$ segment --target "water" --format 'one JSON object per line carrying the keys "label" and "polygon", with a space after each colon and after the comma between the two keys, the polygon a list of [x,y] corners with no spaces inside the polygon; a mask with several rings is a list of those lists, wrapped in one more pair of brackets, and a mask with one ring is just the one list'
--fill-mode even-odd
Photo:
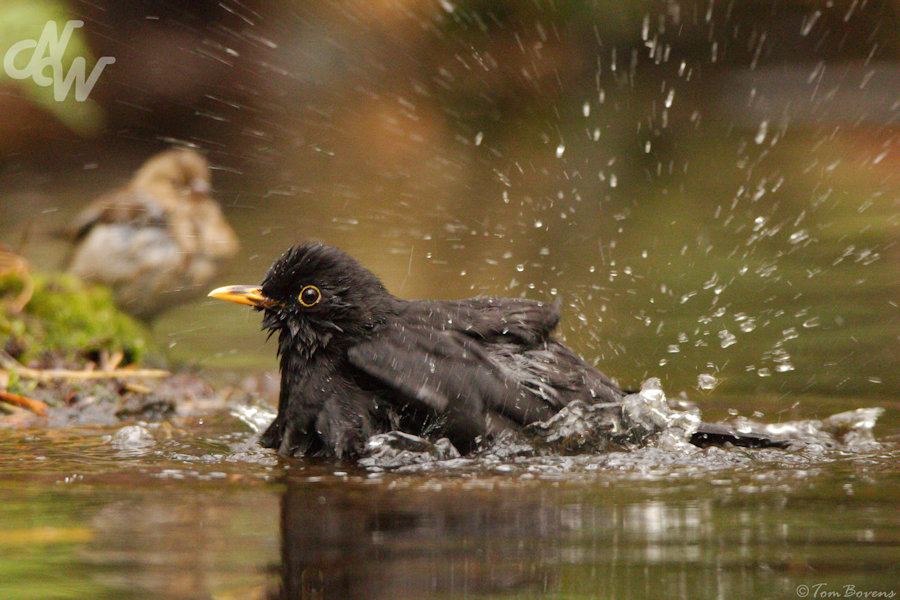
{"label": "water", "polygon": [[894,502],[900,489],[899,453],[893,442],[863,450],[774,451],[698,450],[689,458],[654,448],[602,457],[563,457],[447,465],[383,471],[325,462],[277,460],[253,446],[253,431],[237,418],[223,417],[147,426],[157,444],[136,454],[114,443],[115,428],[58,431],[2,432],[0,501],[5,509],[0,532],[0,597],[9,598],[425,598],[465,597],[644,598],[664,588],[666,597],[798,597],[802,584],[837,591],[848,585],[871,591],[895,589],[900,555],[900,519]]}
{"label": "water", "polygon": [[[365,467],[343,462],[280,459],[257,445],[259,431],[273,413],[237,402],[228,413],[113,426],[0,431],[0,502],[5,509],[0,531],[0,598],[437,598],[456,597],[645,598],[664,586],[666,597],[802,597],[804,586],[821,591],[893,591],[900,562],[900,518],[895,503],[900,487],[900,452],[896,425],[875,427],[879,438],[826,438],[818,420],[778,427],[772,433],[807,440],[786,450],[700,449],[664,436],[647,447],[598,455],[492,451],[477,457]],[[647,382],[646,411],[663,399],[657,382]],[[694,422],[678,411],[667,413],[673,432]],[[873,415],[861,414],[852,420],[868,432]],[[806,406],[817,399],[798,398]]]}
{"label": "water", "polygon": [[[881,447],[809,453],[710,449],[693,454],[653,451],[595,457],[517,460],[375,472],[350,465],[281,460],[253,446],[253,431],[232,415],[141,425],[155,440],[147,446],[144,431],[115,428],[0,430],[0,598],[247,598],[282,597],[436,598],[463,597],[645,598],[664,590],[666,597],[796,598],[804,591],[898,591],[900,439],[894,228],[896,217],[883,201],[870,206],[816,199],[824,174],[775,188],[774,179],[756,201],[756,185],[730,198],[743,184],[742,172],[728,169],[727,143],[707,138],[684,159],[729,176],[719,181],[698,173],[647,191],[634,211],[631,201],[600,200],[600,212],[557,197],[545,207],[527,202],[546,193],[542,181],[513,188],[508,206],[490,180],[440,204],[403,203],[405,183],[371,193],[369,182],[347,174],[341,198],[324,182],[302,196],[264,197],[267,189],[221,173],[222,194],[238,183],[250,209],[227,209],[245,244],[241,259],[217,284],[257,282],[273,257],[298,237],[319,237],[346,248],[383,276],[389,288],[406,297],[461,297],[483,292],[549,298],[556,289],[563,302],[562,334],[577,349],[627,385],[659,376],[669,396],[698,404],[707,420],[742,417],[768,423],[812,419],[867,406],[888,409],[874,430]],[[274,346],[265,343],[256,314],[229,305],[202,302],[176,309],[153,326],[158,339],[174,358],[232,377],[235,372],[275,368]],[[825,181],[870,196],[865,169],[854,175],[839,164]],[[56,200],[73,182],[62,173],[42,206],[61,208],[46,218],[64,221],[77,207]],[[25,252],[38,265],[54,265],[64,249],[47,243]],[[766,160],[779,164],[816,141],[800,135]],[[480,208],[476,219],[469,196],[498,199]],[[567,141],[565,154],[558,161],[578,155],[577,142]]]}

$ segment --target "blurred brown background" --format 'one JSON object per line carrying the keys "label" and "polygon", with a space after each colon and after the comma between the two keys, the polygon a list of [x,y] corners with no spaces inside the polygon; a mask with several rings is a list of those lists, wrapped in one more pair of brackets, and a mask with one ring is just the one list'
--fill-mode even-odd
{"label": "blurred brown background", "polygon": [[[292,242],[313,237],[344,248],[383,277],[390,290],[404,297],[491,295],[562,296],[566,339],[628,385],[659,375],[670,393],[695,390],[700,374],[719,379],[719,393],[812,394],[830,398],[849,395],[897,397],[900,387],[898,280],[900,66],[900,3],[888,1],[783,2],[367,1],[78,2],[40,3],[3,0],[0,13],[39,27],[49,18],[84,20],[80,40],[94,57],[113,56],[89,98],[103,119],[78,127],[78,107],[40,104],[26,82],[0,79],[0,236],[42,268],[58,267],[67,247],[51,235],[97,194],[123,182],[146,157],[175,143],[196,146],[210,159],[216,196],[241,238],[244,250],[220,284],[257,282],[276,255]],[[274,368],[273,347],[265,347],[254,315],[202,302],[175,309],[154,327],[176,358],[212,365]],[[0,27],[0,51],[21,38],[21,30]]]}

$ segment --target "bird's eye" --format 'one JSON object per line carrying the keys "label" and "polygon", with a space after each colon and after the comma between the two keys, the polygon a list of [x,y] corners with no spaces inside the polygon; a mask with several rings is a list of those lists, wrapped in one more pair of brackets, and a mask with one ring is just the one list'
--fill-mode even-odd
{"label": "bird's eye", "polygon": [[310,307],[316,304],[320,301],[322,296],[320,291],[315,285],[306,285],[301,291],[298,297],[299,303],[305,307]]}

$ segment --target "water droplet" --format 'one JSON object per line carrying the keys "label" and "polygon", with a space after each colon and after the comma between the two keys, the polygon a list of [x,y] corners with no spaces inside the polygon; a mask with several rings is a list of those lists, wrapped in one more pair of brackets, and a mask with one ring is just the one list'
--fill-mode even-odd
{"label": "water droplet", "polygon": [[588,101],[585,101],[583,105],[582,110],[584,117],[589,117],[590,115],[590,105]]}
{"label": "water droplet", "polygon": [[803,18],[800,32],[802,37],[806,37],[810,32],[821,15],[821,11],[817,10],[810,15]]}
{"label": "water droplet", "polygon": [[482,142],[483,138],[483,132],[479,132],[475,135],[474,142],[476,146],[480,146]]}
{"label": "water droplet", "polygon": [[564,154],[566,149],[564,143],[563,145],[562,143],[557,146],[556,151],[556,156],[557,158],[561,158]]}
{"label": "water droplet", "polygon": [[804,230],[798,230],[790,235],[788,241],[791,244],[797,244],[802,242],[808,239],[809,235],[808,231]]}
{"label": "water droplet", "polygon": [[640,395],[649,400],[656,403],[664,403],[666,399],[661,383],[658,378],[653,377],[646,380],[642,385],[640,391]]}
{"label": "water droplet", "polygon": [[764,119],[760,124],[759,130],[754,138],[754,142],[758,145],[760,145],[764,142],[767,135],[769,122],[768,119]]}
{"label": "water droplet", "polygon": [[666,108],[670,108],[672,106],[674,98],[674,93],[675,93],[674,89],[670,89],[668,93],[664,102],[664,104]]}
{"label": "water droplet", "polygon": [[698,389],[705,391],[710,391],[714,389],[719,383],[718,379],[714,376],[710,374],[698,374]]}
{"label": "water droplet", "polygon": [[735,344],[737,341],[735,336],[727,330],[722,330],[718,332],[718,336],[720,340],[720,348],[726,348]]}

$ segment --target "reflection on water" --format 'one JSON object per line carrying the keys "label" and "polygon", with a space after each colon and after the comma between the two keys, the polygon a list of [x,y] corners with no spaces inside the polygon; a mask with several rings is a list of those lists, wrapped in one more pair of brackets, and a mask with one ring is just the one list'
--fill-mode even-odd
{"label": "reflection on water", "polygon": [[856,450],[774,451],[649,449],[600,457],[548,457],[508,462],[378,471],[325,462],[279,460],[253,446],[255,435],[241,421],[226,417],[146,427],[154,442],[139,459],[123,453],[118,430],[88,429],[56,433],[2,432],[0,451],[0,598],[411,598],[504,597],[610,598],[793,597],[798,585],[823,585],[830,589],[889,590],[896,585],[900,551],[900,518],[894,502],[900,489],[899,453],[893,441]]}
{"label": "reflection on water", "polygon": [[[512,597],[645,598],[663,591],[668,598],[790,596],[797,584],[816,580],[837,585],[844,579],[860,586],[886,585],[900,555],[892,546],[897,534],[873,530],[864,510],[846,510],[849,521],[838,535],[820,513],[828,508],[821,504],[792,506],[794,492],[778,491],[777,486],[759,485],[753,501],[735,499],[724,481],[715,486],[699,485],[677,491],[648,486],[659,499],[638,498],[634,493],[642,486],[615,489],[609,480],[578,492],[546,486],[507,489],[500,493],[491,484],[482,489],[452,481],[442,490],[387,490],[375,485],[353,488],[328,486],[312,487],[301,479],[289,479],[281,505],[282,579],[279,598],[335,598]],[[850,544],[836,568],[833,545]]]}

